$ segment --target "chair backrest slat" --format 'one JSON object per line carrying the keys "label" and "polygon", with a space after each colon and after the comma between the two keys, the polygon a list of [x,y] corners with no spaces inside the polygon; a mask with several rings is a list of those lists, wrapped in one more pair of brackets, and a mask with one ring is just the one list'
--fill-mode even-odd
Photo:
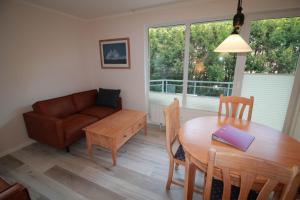
{"label": "chair backrest slat", "polygon": [[269,195],[276,186],[278,183],[278,181],[269,179],[267,181],[261,190],[257,198],[257,200],[262,200],[267,199]]}
{"label": "chair backrest slat", "polygon": [[175,98],[172,104],[171,104],[167,107],[164,110],[165,119],[166,127],[166,144],[168,153],[170,157],[174,157],[172,150],[172,144],[174,140],[177,136],[179,131],[180,125],[180,118],[179,103],[178,99]]}
{"label": "chair backrest slat", "polygon": [[[239,105],[240,104],[236,102],[232,102],[231,105],[231,111],[232,109],[231,113],[231,117],[234,118],[237,116]],[[228,101],[227,104],[229,104]]]}
{"label": "chair backrest slat", "polygon": [[225,103],[226,109],[226,116],[229,117],[230,109],[229,111],[229,106],[228,102]]}
{"label": "chair backrest slat", "polygon": [[[229,116],[234,118],[239,117],[237,118],[242,119],[246,109],[246,106],[248,106],[248,113],[247,120],[251,122],[253,106],[254,101],[254,97],[252,96],[249,98],[234,96],[226,96],[221,95],[220,98],[218,115],[221,116],[222,114],[222,108],[224,103],[225,105],[226,110],[225,115],[226,117],[230,117]],[[240,105],[242,105],[241,109],[239,110]]]}
{"label": "chair backrest slat", "polygon": [[286,184],[283,191],[285,191],[281,196],[280,200],[286,200],[293,199],[299,188],[300,184],[300,173],[299,166],[293,166],[292,170],[293,172],[291,180],[292,179],[287,185]]}
{"label": "chair backrest slat", "polygon": [[224,186],[223,195],[227,195],[221,199],[228,199],[228,195],[225,188],[231,188],[232,183],[239,183],[240,188],[240,192],[238,200],[246,200],[254,182],[259,179],[259,181],[262,185],[262,186],[259,192],[257,200],[266,200],[278,184],[284,185],[281,196],[280,200],[288,200],[293,199],[296,193],[300,183],[300,177],[299,166],[295,166],[292,168],[288,168],[277,164],[273,162],[261,159],[239,154],[228,153],[224,152],[217,152],[213,148],[209,152],[209,158],[206,182],[205,187],[204,196],[204,200],[210,200],[211,189],[212,185],[210,180],[213,179],[214,173],[215,168],[221,169]]}
{"label": "chair backrest slat", "polygon": [[[249,193],[256,178],[256,175],[254,174],[249,173],[245,171],[244,171],[242,172],[241,173],[241,186],[238,200],[247,200]],[[231,183],[230,184],[231,186]]]}
{"label": "chair backrest slat", "polygon": [[[239,114],[239,119],[242,119],[244,113],[246,108],[246,104],[243,104]],[[250,117],[250,119],[251,119],[251,118]]]}
{"label": "chair backrest slat", "polygon": [[224,168],[222,169],[223,177],[224,186],[223,189],[223,193],[222,200],[225,200],[230,199],[231,193],[231,183],[229,171],[229,168]]}

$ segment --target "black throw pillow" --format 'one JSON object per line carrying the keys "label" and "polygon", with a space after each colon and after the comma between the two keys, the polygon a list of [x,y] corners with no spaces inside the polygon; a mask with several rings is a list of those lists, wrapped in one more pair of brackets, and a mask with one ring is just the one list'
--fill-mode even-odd
{"label": "black throw pillow", "polygon": [[121,90],[107,89],[99,88],[99,90],[96,105],[101,106],[106,106],[116,108],[118,107],[118,100]]}

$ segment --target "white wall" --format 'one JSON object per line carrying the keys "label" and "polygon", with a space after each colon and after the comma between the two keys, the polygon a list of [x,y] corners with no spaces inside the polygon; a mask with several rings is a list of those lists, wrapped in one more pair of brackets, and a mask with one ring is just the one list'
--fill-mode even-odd
{"label": "white wall", "polygon": [[[127,15],[105,18],[92,21],[89,24],[89,40],[86,47],[87,58],[86,65],[90,67],[94,82],[94,87],[98,87],[121,88],[124,105],[125,107],[138,109],[147,110],[146,77],[145,59],[147,58],[144,54],[146,47],[145,38],[146,36],[145,27],[153,25],[160,25],[185,21],[189,20],[196,21],[211,20],[215,18],[223,19],[226,18],[231,19],[236,9],[236,1],[232,0],[216,1],[194,1],[191,3],[184,3],[137,12]],[[100,63],[98,41],[103,39],[116,38],[119,37],[129,37],[131,49],[131,61],[132,65],[130,70],[118,69],[100,69]],[[289,0],[285,1],[277,0],[268,0],[264,1],[258,0],[246,0],[243,5],[245,13],[263,12],[270,11],[288,9],[300,8],[300,0]]]}
{"label": "white wall", "polygon": [[84,23],[77,19],[74,19],[38,8],[26,5],[18,1],[12,0],[1,0],[0,3],[0,105],[0,155],[12,149],[25,144],[31,141],[27,136],[23,120],[22,113],[31,110],[31,105],[38,100],[41,100],[91,88],[90,80],[88,76],[82,58],[84,42],[83,37],[85,28]]}

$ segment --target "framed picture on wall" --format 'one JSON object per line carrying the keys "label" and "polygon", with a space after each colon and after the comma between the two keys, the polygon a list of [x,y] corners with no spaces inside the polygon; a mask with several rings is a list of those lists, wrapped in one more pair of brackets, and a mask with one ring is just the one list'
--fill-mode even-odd
{"label": "framed picture on wall", "polygon": [[130,51],[129,38],[118,38],[116,39],[100,40],[99,43],[100,52],[101,68],[110,69],[129,69],[130,67]]}

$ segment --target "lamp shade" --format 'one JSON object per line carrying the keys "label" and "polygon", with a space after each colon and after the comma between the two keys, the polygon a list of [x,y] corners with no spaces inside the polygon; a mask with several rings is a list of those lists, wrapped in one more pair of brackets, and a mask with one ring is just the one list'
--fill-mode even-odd
{"label": "lamp shade", "polygon": [[225,52],[236,53],[251,52],[252,50],[250,46],[247,43],[239,34],[233,33],[224,40],[214,51],[217,52]]}

